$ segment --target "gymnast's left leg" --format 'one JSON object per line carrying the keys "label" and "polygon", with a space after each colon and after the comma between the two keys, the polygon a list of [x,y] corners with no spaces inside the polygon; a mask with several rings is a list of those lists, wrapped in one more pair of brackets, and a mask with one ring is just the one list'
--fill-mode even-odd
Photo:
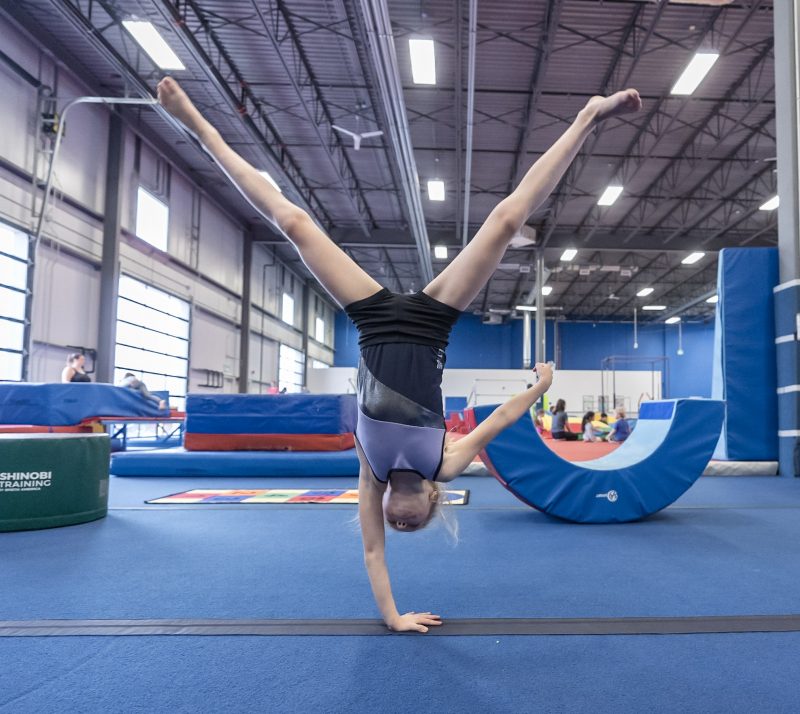
{"label": "gymnast's left leg", "polygon": [[471,242],[461,252],[424,290],[426,294],[459,310],[464,310],[474,299],[496,269],[511,239],[519,230],[528,218],[548,197],[567,170],[596,124],[608,118],[641,110],[641,101],[637,90],[627,89],[605,98],[593,97],[579,113],[574,122],[547,152],[540,157],[528,171],[514,191],[494,208]]}

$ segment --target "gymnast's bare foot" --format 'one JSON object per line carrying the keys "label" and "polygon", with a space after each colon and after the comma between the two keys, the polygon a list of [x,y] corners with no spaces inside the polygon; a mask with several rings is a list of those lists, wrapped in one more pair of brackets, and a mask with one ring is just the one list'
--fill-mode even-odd
{"label": "gymnast's bare foot", "polygon": [[627,89],[616,93],[607,97],[596,96],[591,98],[585,108],[593,115],[594,121],[599,122],[608,118],[636,112],[640,111],[642,107],[642,102],[637,90],[633,89]]}
{"label": "gymnast's bare foot", "polygon": [[170,77],[166,77],[159,82],[157,89],[158,100],[165,109],[184,124],[191,129],[196,130],[197,124],[197,120],[201,118],[199,113],[177,81]]}

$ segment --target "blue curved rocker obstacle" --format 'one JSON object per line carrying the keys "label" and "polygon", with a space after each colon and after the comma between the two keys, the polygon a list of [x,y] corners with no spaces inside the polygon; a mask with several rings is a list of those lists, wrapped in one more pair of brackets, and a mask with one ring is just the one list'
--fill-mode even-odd
{"label": "blue curved rocker obstacle", "polygon": [[[637,424],[629,439],[612,453],[591,461],[572,463],[561,458],[546,445],[536,431],[529,413],[493,440],[482,455],[487,468],[504,486],[522,501],[547,514],[570,521],[584,523],[613,523],[640,520],[668,506],[692,486],[704,471],[720,438],[725,409],[723,401],[704,399],[679,399],[642,403]],[[473,411],[478,424],[489,417],[496,406],[476,406]]]}

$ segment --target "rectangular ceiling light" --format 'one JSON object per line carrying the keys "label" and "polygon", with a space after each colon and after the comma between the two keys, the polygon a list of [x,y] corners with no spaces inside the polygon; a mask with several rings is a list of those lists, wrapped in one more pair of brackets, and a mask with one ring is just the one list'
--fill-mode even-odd
{"label": "rectangular ceiling light", "polygon": [[648,311],[662,311],[666,309],[666,306],[662,305],[646,305],[642,307],[642,309]]}
{"label": "rectangular ceiling light", "polygon": [[547,296],[551,294],[553,289],[552,286],[544,286],[542,289],[542,294],[543,296]]}
{"label": "rectangular ceiling light", "polygon": [[666,325],[667,324],[675,324],[681,322],[681,318],[678,316],[674,316],[665,320]]}
{"label": "rectangular ceiling light", "polygon": [[432,201],[445,201],[445,191],[444,182],[441,180],[430,180],[427,182],[429,199]]}
{"label": "rectangular ceiling light", "polygon": [[565,249],[560,258],[561,261],[568,262],[572,260],[576,257],[578,251],[575,249]]}
{"label": "rectangular ceiling light", "polygon": [[597,205],[604,206],[610,206],[614,204],[623,191],[623,187],[616,185],[609,185],[598,200]]}
{"label": "rectangular ceiling light", "polygon": [[536,310],[536,306],[528,305],[518,305],[514,307],[516,310],[526,312],[535,312]]}
{"label": "rectangular ceiling light", "polygon": [[777,209],[779,206],[779,196],[776,195],[764,203],[759,207],[759,210],[764,211],[771,211]]}
{"label": "rectangular ceiling light", "polygon": [[434,44],[433,39],[409,39],[409,46],[412,70],[412,76],[414,83],[418,84],[435,85],[436,80]]}
{"label": "rectangular ceiling light", "polygon": [[151,22],[135,20],[125,20],[121,23],[148,56],[160,69],[173,71],[184,70],[185,66]]}
{"label": "rectangular ceiling light", "polygon": [[448,257],[448,251],[447,246],[442,245],[438,245],[434,247],[434,255],[436,259],[446,260]]}
{"label": "rectangular ceiling light", "polygon": [[277,183],[267,171],[263,170],[259,170],[259,174],[263,177],[278,191],[282,193],[282,191],[280,187]]}
{"label": "rectangular ceiling light", "polygon": [[718,302],[718,295],[713,295],[706,300],[706,303],[713,304],[719,303]]}
{"label": "rectangular ceiling light", "polygon": [[700,260],[705,256],[705,252],[692,252],[681,261],[682,264],[687,265],[692,265],[696,263]]}
{"label": "rectangular ceiling light", "polygon": [[637,297],[644,297],[648,296],[654,292],[654,288],[650,287],[646,287],[648,288],[644,288],[637,292]]}
{"label": "rectangular ceiling light", "polygon": [[719,53],[708,53],[698,52],[692,59],[671,90],[671,94],[676,95],[692,95],[696,89],[719,58]]}

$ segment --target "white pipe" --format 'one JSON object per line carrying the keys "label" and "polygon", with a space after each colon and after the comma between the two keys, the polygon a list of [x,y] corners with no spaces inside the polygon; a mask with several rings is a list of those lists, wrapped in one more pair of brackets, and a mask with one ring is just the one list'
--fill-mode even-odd
{"label": "white pipe", "polygon": [[467,125],[465,159],[464,211],[462,226],[462,246],[466,246],[468,240],[472,158],[474,115],[475,74],[476,50],[477,0],[470,0],[469,24],[468,75],[467,108]]}

